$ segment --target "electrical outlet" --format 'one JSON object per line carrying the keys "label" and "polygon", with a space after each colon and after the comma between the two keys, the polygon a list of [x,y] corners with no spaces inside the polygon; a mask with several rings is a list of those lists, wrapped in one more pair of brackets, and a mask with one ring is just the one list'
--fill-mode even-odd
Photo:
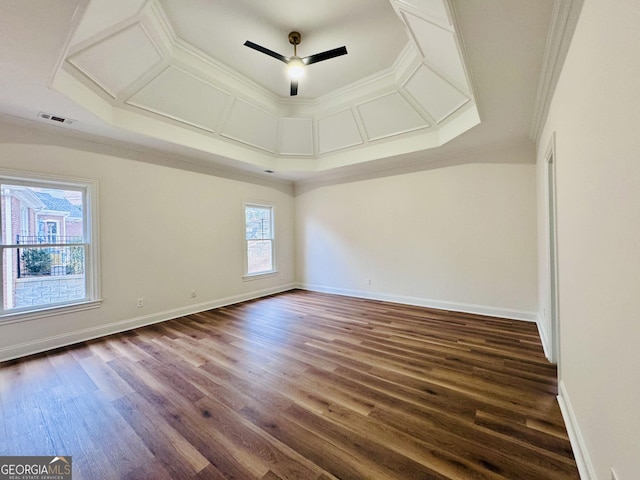
{"label": "electrical outlet", "polygon": [[611,468],[611,480],[618,480],[618,477],[613,468]]}
{"label": "electrical outlet", "polygon": [[367,285],[371,285],[372,283],[372,282],[371,278],[367,278],[366,283],[367,281]]}
{"label": "electrical outlet", "polygon": [[197,296],[197,292],[196,290],[192,290],[190,296],[192,298],[196,298]]}
{"label": "electrical outlet", "polygon": [[144,305],[144,299],[141,297],[137,299],[137,306],[138,308],[142,308]]}

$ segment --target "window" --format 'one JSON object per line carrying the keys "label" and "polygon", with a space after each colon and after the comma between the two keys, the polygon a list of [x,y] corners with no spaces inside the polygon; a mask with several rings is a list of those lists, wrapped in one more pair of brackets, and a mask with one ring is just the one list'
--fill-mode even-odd
{"label": "window", "polygon": [[86,182],[55,180],[45,177],[24,177],[0,171],[0,220],[1,224],[0,259],[0,274],[2,278],[2,289],[0,293],[0,319],[38,316],[53,309],[73,310],[96,306],[98,297],[97,233],[95,203],[96,186],[94,182]]}
{"label": "window", "polygon": [[273,209],[271,206],[253,205],[245,205],[245,215],[246,265],[245,272],[247,276],[250,276],[275,272],[274,251],[273,218]]}

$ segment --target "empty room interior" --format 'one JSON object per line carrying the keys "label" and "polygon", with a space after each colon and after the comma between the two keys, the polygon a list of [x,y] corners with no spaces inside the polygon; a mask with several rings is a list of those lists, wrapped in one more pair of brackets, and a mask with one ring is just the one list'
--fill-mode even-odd
{"label": "empty room interior", "polygon": [[36,456],[80,479],[338,479],[635,480],[640,472],[640,60],[640,8],[634,0],[332,0],[320,2],[227,0],[4,0],[0,6],[0,179],[2,301],[0,305],[0,468],[19,473],[21,458]]}

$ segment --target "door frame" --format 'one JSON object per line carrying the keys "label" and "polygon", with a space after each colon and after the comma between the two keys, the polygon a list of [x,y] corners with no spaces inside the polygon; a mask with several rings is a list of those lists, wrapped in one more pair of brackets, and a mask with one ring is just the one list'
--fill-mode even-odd
{"label": "door frame", "polygon": [[551,137],[545,156],[545,213],[546,233],[547,295],[548,317],[549,353],[550,361],[558,365],[558,374],[560,374],[561,355],[560,330],[558,256],[557,225],[557,204],[556,171],[557,158],[556,147],[556,136],[555,131]]}

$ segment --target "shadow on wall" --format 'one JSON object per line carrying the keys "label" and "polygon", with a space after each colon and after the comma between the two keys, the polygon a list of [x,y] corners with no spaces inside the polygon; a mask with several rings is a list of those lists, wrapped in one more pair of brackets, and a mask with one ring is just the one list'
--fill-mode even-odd
{"label": "shadow on wall", "polygon": [[400,157],[383,159],[367,163],[367,171],[363,172],[362,165],[358,166],[343,167],[319,174],[309,181],[300,181],[295,183],[295,196],[326,186],[412,173],[467,164],[536,164],[536,158],[535,145],[531,141],[527,140],[508,145],[490,145],[483,149],[476,148],[452,152],[446,146],[439,149],[434,149],[435,154],[420,152]]}

